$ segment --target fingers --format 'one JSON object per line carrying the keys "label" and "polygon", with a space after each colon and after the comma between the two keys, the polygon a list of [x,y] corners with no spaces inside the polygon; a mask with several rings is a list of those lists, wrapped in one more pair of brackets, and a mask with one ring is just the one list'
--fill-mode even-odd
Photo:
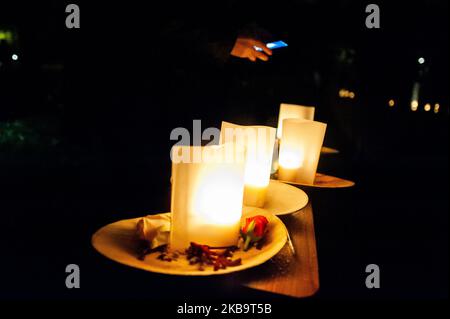
{"label": "fingers", "polygon": [[269,59],[269,57],[263,53],[255,50],[255,51],[251,53],[248,55],[248,59],[253,62],[256,62],[257,59],[259,59],[263,61],[268,61]]}
{"label": "fingers", "polygon": [[254,52],[255,57],[263,61],[268,61],[269,59],[269,57],[265,54],[262,52],[256,51],[255,49],[255,54]]}
{"label": "fingers", "polygon": [[265,44],[262,42],[258,40],[252,40],[254,41],[253,45],[258,47],[262,49],[263,50],[265,54],[270,55],[272,55],[272,50],[271,50],[268,48],[267,48],[266,44]]}
{"label": "fingers", "polygon": [[[245,38],[238,38],[230,54],[234,56],[242,58],[246,58],[253,62],[257,60],[268,61],[270,56],[272,55],[272,51],[262,42],[258,40]],[[256,51],[255,47],[261,48],[263,51]]]}

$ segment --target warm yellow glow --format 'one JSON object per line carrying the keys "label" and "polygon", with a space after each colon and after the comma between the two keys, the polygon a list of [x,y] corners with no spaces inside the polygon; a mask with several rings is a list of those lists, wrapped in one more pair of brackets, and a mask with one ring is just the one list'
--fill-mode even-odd
{"label": "warm yellow glow", "polygon": [[394,107],[395,106],[395,102],[392,98],[391,100],[389,100],[388,104],[390,107]]}
{"label": "warm yellow glow", "polygon": [[279,112],[277,132],[277,138],[280,139],[282,135],[282,130],[283,120],[291,118],[293,119],[297,119],[314,120],[315,107],[310,106],[306,106],[291,104],[282,103],[280,106]]}
{"label": "warm yellow glow", "polygon": [[[183,146],[174,146],[173,152],[177,152],[182,148],[190,153],[190,158],[193,158],[193,153],[200,148],[204,154],[206,150],[216,161],[187,162],[172,162],[172,183],[171,206],[172,217],[171,230],[170,249],[184,251],[192,241],[197,243],[215,246],[225,246],[236,245],[239,235],[240,222],[242,211],[244,183],[245,156],[234,156],[235,162],[230,162],[228,157],[224,153],[228,151],[228,144],[218,146],[197,147]],[[240,148],[239,152],[243,153],[246,151]]]}
{"label": "warm yellow glow", "polygon": [[269,183],[272,163],[276,132],[275,128],[264,126],[242,126],[227,122],[222,122],[220,143],[233,143],[239,147],[245,147],[246,151],[245,178],[244,205],[262,207],[265,199],[265,189]]}
{"label": "warm yellow glow", "polygon": [[438,113],[440,109],[440,104],[436,103],[434,106],[434,113]]}
{"label": "warm yellow glow", "polygon": [[316,172],[322,146],[326,129],[326,124],[314,121],[290,119],[283,120],[283,133],[280,147],[279,162],[279,179],[281,180],[311,184],[314,182]]}
{"label": "warm yellow glow", "polygon": [[265,174],[266,170],[267,172],[267,167],[266,163],[248,162],[247,161],[245,172],[245,185],[248,185],[260,187],[264,187],[268,185],[269,184],[270,176],[270,168],[269,170],[269,174]]}
{"label": "warm yellow glow", "polygon": [[301,167],[303,163],[304,159],[304,154],[302,149],[299,149],[297,152],[292,149],[288,150],[288,149],[281,153],[280,156],[279,161],[279,165],[285,168],[292,169],[296,169]]}
{"label": "warm yellow glow", "polygon": [[417,100],[413,100],[412,102],[411,100],[411,110],[413,111],[417,111],[419,105]]}
{"label": "warm yellow glow", "polygon": [[425,103],[424,109],[427,113],[428,112],[431,110],[431,106],[428,102],[426,105]]}
{"label": "warm yellow glow", "polygon": [[356,96],[355,92],[350,91],[346,89],[340,89],[338,95],[339,93],[339,97],[343,98],[347,98],[354,99]]}
{"label": "warm yellow glow", "polygon": [[192,211],[195,211],[197,216],[202,218],[203,222],[210,224],[229,225],[235,224],[237,220],[240,220],[242,207],[242,192],[236,191],[236,187],[239,191],[240,178],[239,171],[212,168],[205,169],[199,177],[196,185],[194,186]]}

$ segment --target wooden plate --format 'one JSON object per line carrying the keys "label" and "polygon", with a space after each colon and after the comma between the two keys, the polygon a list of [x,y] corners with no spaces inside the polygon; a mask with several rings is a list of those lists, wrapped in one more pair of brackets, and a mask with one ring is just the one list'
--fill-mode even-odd
{"label": "wooden plate", "polygon": [[344,188],[353,187],[355,184],[355,182],[348,180],[343,179],[336,177],[318,173],[316,173],[314,184],[310,184],[293,182],[289,182],[285,181],[285,183],[290,183],[288,184],[314,188]]}
{"label": "wooden plate", "polygon": [[264,210],[256,208],[244,208],[243,218],[256,215],[263,215],[269,220],[267,238],[265,243],[261,250],[259,250],[253,247],[246,252],[239,250],[234,253],[234,259],[241,258],[243,263],[239,266],[231,267],[215,271],[212,266],[208,266],[202,271],[198,269],[198,265],[189,265],[188,260],[181,255],[176,261],[169,262],[163,261],[157,259],[158,253],[153,253],[149,255],[142,261],[137,258],[137,249],[139,242],[135,230],[137,222],[139,218],[123,220],[107,225],[96,232],[92,237],[92,245],[99,253],[110,259],[122,264],[132,267],[152,272],[171,275],[194,276],[201,276],[220,275],[239,271],[257,266],[263,263],[271,258],[281,250],[285,244],[287,239],[287,231],[285,226],[279,218]]}
{"label": "wooden plate", "polygon": [[279,181],[274,180],[270,180],[269,186],[267,192],[265,203],[263,209],[273,214],[278,215],[284,215],[294,213],[304,208],[308,203],[309,199],[306,193],[302,190],[298,188]]}

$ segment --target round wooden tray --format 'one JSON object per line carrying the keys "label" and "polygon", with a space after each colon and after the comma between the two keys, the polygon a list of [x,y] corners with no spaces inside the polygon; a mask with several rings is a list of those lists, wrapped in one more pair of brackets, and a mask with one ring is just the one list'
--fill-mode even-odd
{"label": "round wooden tray", "polygon": [[312,188],[344,188],[353,187],[355,184],[355,182],[348,180],[343,179],[336,177],[319,173],[316,173],[314,184],[299,183],[295,182],[281,181],[292,185],[307,187]]}
{"label": "round wooden tray", "polygon": [[258,215],[263,215],[269,220],[267,237],[263,247],[259,250],[253,247],[246,252],[239,250],[234,253],[233,259],[242,258],[242,264],[234,267],[229,267],[215,271],[212,266],[206,266],[203,271],[198,269],[198,265],[190,265],[187,259],[182,255],[175,261],[168,262],[157,259],[158,253],[148,254],[144,260],[137,259],[138,254],[139,240],[136,234],[136,223],[141,218],[122,220],[105,226],[97,231],[92,237],[92,245],[99,253],[110,259],[122,264],[132,267],[152,272],[171,275],[194,276],[204,276],[219,275],[236,272],[257,266],[263,263],[271,258],[281,250],[285,244],[287,239],[287,231],[285,226],[282,221],[271,213],[262,209],[254,208],[244,208],[242,222],[248,217]]}

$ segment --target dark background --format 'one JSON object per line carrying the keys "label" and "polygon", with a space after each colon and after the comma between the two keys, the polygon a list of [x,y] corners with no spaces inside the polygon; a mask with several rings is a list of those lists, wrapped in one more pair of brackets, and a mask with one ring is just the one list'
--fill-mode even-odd
{"label": "dark background", "polygon": [[[315,191],[309,194],[313,202],[320,272],[320,292],[312,299],[439,299],[448,297],[448,1],[378,2],[381,10],[381,29],[366,29],[365,2],[345,1],[292,0],[263,3],[226,1],[211,5],[198,2],[186,4],[126,1],[122,3],[78,1],[81,11],[81,29],[66,29],[65,1],[4,1],[0,8],[0,299],[64,299],[109,298],[181,300],[196,298],[200,300],[292,300],[233,286],[223,278],[195,280],[160,276],[115,264],[96,253],[90,245],[90,236],[102,225],[121,219],[168,211],[170,200],[170,131],[179,126],[191,129],[193,119],[201,119],[203,127],[218,126],[222,120],[245,124],[264,124],[276,126],[279,104],[283,102],[316,106],[316,119],[328,123],[325,145],[339,149],[341,154],[321,157],[318,171],[354,180],[358,184],[354,189]],[[285,40],[290,47],[275,51],[269,62],[250,62],[231,57],[224,59],[219,53],[231,47],[239,29],[251,24],[269,31],[262,40]],[[72,262],[81,267],[81,290],[68,290],[65,286],[65,266]],[[371,291],[365,287],[365,267],[372,262],[381,267],[381,289]],[[413,84],[417,80],[421,85],[418,110],[412,113],[410,105]],[[212,53],[203,46],[212,38],[223,45],[222,51]],[[356,93],[353,99],[339,97],[340,88]],[[423,111],[426,103],[431,103],[431,112]],[[387,106],[390,99],[395,99],[395,107]],[[434,112],[435,103],[440,103],[439,113]],[[419,65],[419,57],[424,57],[426,63]]]}

